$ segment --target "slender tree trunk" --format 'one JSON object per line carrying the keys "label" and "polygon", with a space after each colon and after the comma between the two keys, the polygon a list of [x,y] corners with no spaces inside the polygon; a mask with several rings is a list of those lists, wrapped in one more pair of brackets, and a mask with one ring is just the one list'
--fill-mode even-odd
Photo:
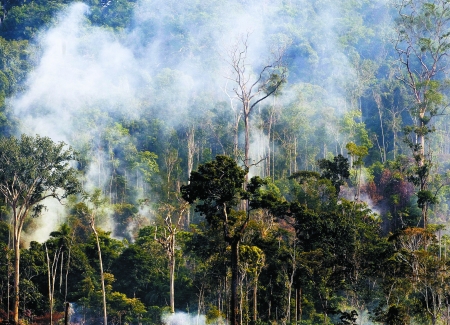
{"label": "slender tree trunk", "polygon": [[231,305],[230,325],[239,325],[239,320],[238,316],[239,312],[238,297],[238,293],[239,271],[239,240],[233,239],[231,246],[231,269],[232,274],[231,285],[231,300],[230,307]]}
{"label": "slender tree trunk", "polygon": [[19,239],[15,233],[14,244],[14,301],[13,310],[14,320],[14,324],[18,325],[19,323],[19,286],[20,258],[20,254]]}
{"label": "slender tree trunk", "polygon": [[297,291],[296,300],[296,309],[297,307],[296,316],[296,322],[301,322],[302,320],[302,301],[301,303],[302,295],[302,290],[300,287]]}
{"label": "slender tree trunk", "polygon": [[241,116],[240,112],[236,111],[235,116],[234,134],[233,149],[234,158],[236,159],[238,158],[238,154],[239,148],[238,150],[239,130],[239,124],[241,117]]}
{"label": "slender tree trunk", "polygon": [[100,269],[101,281],[102,288],[103,308],[104,324],[102,325],[107,325],[107,318],[106,299],[106,295],[104,277],[102,258],[100,244],[98,234],[95,228],[95,226],[93,220],[91,220],[91,228],[92,228],[95,235],[97,245],[99,260]]}
{"label": "slender tree trunk", "polygon": [[9,323],[10,319],[10,287],[11,267],[10,258],[11,238],[11,229],[9,230],[8,241],[8,249],[6,257],[7,257],[7,320]]}
{"label": "slender tree trunk", "polygon": [[272,135],[272,181],[276,180],[275,179],[275,141],[273,133]]}
{"label": "slender tree trunk", "polygon": [[375,101],[377,105],[379,118],[380,122],[380,126],[382,138],[382,154],[381,152],[382,163],[385,163],[386,161],[386,152],[385,137],[384,132],[383,119],[381,107],[381,96],[378,94],[374,92],[373,91],[373,96]]}
{"label": "slender tree trunk", "polygon": [[64,325],[69,325],[69,310],[70,306],[69,302],[65,302],[65,312]]}
{"label": "slender tree trunk", "polygon": [[57,268],[60,252],[61,254],[61,248],[59,248],[57,252],[56,251],[52,262],[50,266],[50,260],[47,247],[45,244],[46,257],[47,261],[48,279],[49,305],[50,303],[50,325],[54,324],[53,323],[53,314],[54,298],[55,284],[57,272]]}
{"label": "slender tree trunk", "polygon": [[19,217],[17,216],[16,207],[12,205],[13,213],[13,218],[14,222],[13,231],[13,238],[14,260],[14,297],[13,314],[13,318],[14,324],[19,325],[19,292],[20,270],[20,235],[22,226]]}
{"label": "slender tree trunk", "polygon": [[[249,115],[248,108],[244,110],[244,118],[245,136],[245,140],[244,159],[244,164],[247,168],[251,165],[250,162],[249,154],[250,142],[250,134]],[[249,182],[248,181],[248,172],[246,175],[246,179],[245,183]]]}
{"label": "slender tree trunk", "polygon": [[[419,157],[418,164],[419,167],[423,167],[425,164],[425,136],[419,133],[417,138],[417,142],[420,146],[418,152],[413,153]],[[422,212],[423,226],[425,230],[427,228],[428,220],[427,209],[428,211],[428,203],[425,202],[422,207]],[[420,191],[426,190],[427,188],[428,175],[420,176]],[[419,114],[420,118],[418,119],[417,124],[418,128],[424,128],[425,126],[422,120],[426,114],[422,110]]]}
{"label": "slender tree trunk", "polygon": [[286,313],[288,323],[290,323],[291,319],[291,304],[292,292],[293,276],[295,271],[293,269],[288,285],[288,295]]}
{"label": "slender tree trunk", "polygon": [[359,171],[357,184],[357,188],[356,201],[359,202],[360,200],[361,188],[361,184],[362,168],[362,162],[359,167]]}
{"label": "slender tree trunk", "polygon": [[229,285],[228,276],[225,275],[224,280],[224,291],[225,299],[227,302],[225,308],[226,306],[226,319],[231,319],[231,311],[230,294]]}
{"label": "slender tree trunk", "polygon": [[170,255],[169,265],[170,279],[170,303],[171,313],[175,313],[174,300],[174,288],[175,268],[175,236],[173,233],[171,237],[172,242],[171,245],[173,250]]}
{"label": "slender tree trunk", "polygon": [[386,155],[386,148],[385,141],[384,128],[382,120],[382,115],[380,110],[379,108],[380,125],[382,133],[382,147],[383,151],[382,156],[382,163],[385,163],[387,158]]}
{"label": "slender tree trunk", "polygon": [[[297,138],[298,137],[294,136],[294,172],[298,171],[297,170]],[[306,160],[306,166],[307,164],[307,150],[304,152],[306,152],[306,157],[305,162]],[[307,145],[306,148],[307,149]]]}
{"label": "slender tree trunk", "polygon": [[[247,103],[247,109],[245,105],[244,106],[244,114],[245,136],[245,144],[244,161],[244,165],[248,170],[250,167],[249,149],[250,145],[250,132],[249,127],[250,129],[249,120],[249,114],[248,107],[249,103]],[[242,200],[241,205],[241,209],[247,211],[248,209],[248,204],[247,200]],[[243,188],[246,189],[247,187],[249,176],[249,172],[247,172],[244,179]]]}
{"label": "slender tree trunk", "polygon": [[7,262],[8,264],[7,284],[7,320],[9,323],[10,319],[10,282],[9,284],[10,278],[10,268],[9,257]]}
{"label": "slender tree trunk", "polygon": [[169,272],[170,300],[170,305],[171,313],[175,313],[175,308],[174,297],[175,293],[174,284],[175,275],[176,255],[176,236],[177,230],[182,220],[182,215],[185,210],[185,207],[179,208],[181,209],[179,213],[178,221],[176,225],[173,224],[171,218],[171,214],[173,211],[174,207],[168,205],[163,209],[168,211],[168,214],[165,220],[166,228],[165,226],[164,235],[168,230],[169,234],[168,237],[157,238],[157,232],[155,229],[155,235],[154,239],[161,244],[166,252],[168,259]]}
{"label": "slender tree trunk", "polygon": [[273,118],[273,114],[275,103],[275,99],[276,97],[274,96],[272,107],[270,110],[269,120],[268,129],[268,151],[266,167],[266,176],[271,177],[271,158],[272,154],[271,149],[272,129]]}
{"label": "slender tree trunk", "polygon": [[[188,156],[187,162],[188,184],[190,183],[190,180],[189,180],[191,173],[193,169],[194,153],[195,139],[195,131],[194,127],[190,127],[187,134],[188,138],[188,143],[187,148],[188,146],[188,152],[187,156]],[[187,209],[187,217],[186,226],[189,227],[190,221],[190,209]]]}
{"label": "slender tree trunk", "polygon": [[197,321],[197,325],[199,324],[199,320],[203,304],[204,304],[204,299],[203,301],[204,296],[204,292],[203,283],[202,283],[199,291],[198,300],[198,304]]}
{"label": "slender tree trunk", "polygon": [[287,318],[287,320],[290,324],[291,318],[291,304],[292,292],[292,288],[294,280],[294,277],[296,269],[296,243],[294,239],[294,251],[292,257],[292,272],[289,279],[288,286],[288,298],[286,312]]}
{"label": "slender tree trunk", "polygon": [[64,252],[61,252],[61,258],[60,275],[60,294],[62,291],[63,275],[63,268],[64,256]]}
{"label": "slender tree trunk", "polygon": [[244,277],[240,277],[239,282],[239,291],[240,289],[239,298],[239,324],[243,324],[243,314],[244,298],[243,287]]}
{"label": "slender tree trunk", "polygon": [[257,320],[258,315],[257,308],[257,296],[258,282],[256,279],[255,284],[253,290],[253,321],[255,325]]}
{"label": "slender tree trunk", "polygon": [[[71,243],[71,244],[68,249],[68,255],[66,271],[65,278],[65,287],[64,298],[64,302],[67,303],[68,284],[68,277],[70,265],[71,251],[71,249],[73,238],[72,236]],[[74,233],[73,234],[74,236]]]}
{"label": "slender tree trunk", "polygon": [[48,277],[48,291],[49,295],[50,313],[50,325],[54,324],[53,323],[53,297],[51,287],[51,279],[50,266],[50,262],[48,254],[47,247],[46,248],[47,265]]}
{"label": "slender tree trunk", "polygon": [[393,158],[394,162],[396,158],[397,147],[396,142],[397,144],[397,132],[395,131],[393,131],[393,147],[394,145],[393,152]]}
{"label": "slender tree trunk", "polygon": [[296,287],[295,292],[295,324],[297,324],[298,320],[298,290]]}

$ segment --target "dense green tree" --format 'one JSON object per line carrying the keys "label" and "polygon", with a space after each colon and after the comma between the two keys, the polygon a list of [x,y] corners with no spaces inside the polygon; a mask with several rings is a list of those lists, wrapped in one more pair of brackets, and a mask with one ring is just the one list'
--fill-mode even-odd
{"label": "dense green tree", "polygon": [[63,9],[66,3],[71,2],[67,0],[53,0],[49,1],[37,1],[27,2],[17,1],[7,12],[0,26],[0,35],[10,40],[30,40],[35,37],[40,29],[47,26],[52,22],[57,11]]}
{"label": "dense green tree", "polygon": [[132,322],[136,320],[139,322],[139,317],[147,312],[144,305],[139,299],[135,298],[128,298],[125,294],[118,292],[112,292],[109,294],[108,301],[110,302],[109,313],[113,315],[113,322],[117,321],[118,318],[118,324],[122,324],[122,319],[126,322]]}
{"label": "dense green tree", "polygon": [[[232,158],[225,156],[216,156],[215,160],[199,166],[198,170],[191,173],[189,184],[181,187],[181,191],[184,199],[190,203],[196,202],[196,211],[203,215],[212,228],[222,231],[224,240],[231,248],[231,275],[232,273],[230,308],[231,311],[230,320],[232,324],[238,324],[238,287],[239,265],[239,244],[250,219],[250,207],[257,209],[260,205],[259,197],[257,191],[262,184],[257,178],[253,178],[248,185],[248,192],[243,189],[245,179],[246,171],[240,168]],[[249,199],[246,210],[238,210],[239,206],[244,199]]]}
{"label": "dense green tree", "polygon": [[341,186],[345,184],[345,180],[350,176],[348,159],[342,156],[343,155],[338,155],[333,158],[333,162],[325,159],[319,160],[319,166],[322,171],[322,177],[330,180],[335,188],[337,194],[339,194]]}
{"label": "dense green tree", "polygon": [[[297,262],[298,272],[294,272],[301,287],[306,288],[308,283],[313,283],[315,290],[310,293],[316,304],[315,308],[323,314],[323,323],[329,322],[329,313],[334,313],[344,301],[336,293],[343,290],[348,292],[347,298],[353,307],[363,310],[374,296],[364,294],[362,289],[373,271],[372,266],[368,262],[381,244],[379,222],[374,214],[364,203],[348,201],[342,198],[338,200],[338,191],[330,180],[314,172],[301,171],[292,175],[293,183],[288,202],[284,202],[275,209],[274,213],[292,224],[296,234],[295,246],[297,250]],[[348,165],[343,171],[348,173]]]}
{"label": "dense green tree", "polygon": [[117,1],[97,0],[87,0],[86,2],[90,7],[89,18],[92,23],[99,26],[103,26],[111,28],[120,31],[129,26],[132,19],[133,9],[135,8],[136,0],[121,0]]}
{"label": "dense green tree", "polygon": [[402,1],[398,6],[399,18],[397,28],[397,39],[395,48],[399,56],[400,68],[399,78],[407,85],[411,94],[411,103],[408,108],[415,124],[405,127],[406,141],[410,148],[415,162],[415,174],[410,178],[417,187],[418,204],[422,211],[422,218],[424,229],[428,223],[428,207],[435,202],[435,198],[428,188],[433,161],[430,153],[426,146],[426,141],[434,130],[431,123],[437,115],[443,114],[448,104],[446,97],[446,78],[447,58],[450,48],[450,36],[447,32],[450,22],[450,5],[445,1],[438,0],[432,1],[410,0],[412,1]]}
{"label": "dense green tree", "polygon": [[206,222],[202,222],[198,225],[192,225],[192,232],[184,234],[186,260],[189,266],[188,268],[192,289],[197,296],[197,299],[192,301],[193,305],[197,305],[197,314],[207,313],[211,306],[228,319],[230,314],[229,293],[229,278],[230,256],[230,249],[228,249],[228,244],[224,241],[222,233],[208,226]]}
{"label": "dense green tree", "polygon": [[24,223],[28,217],[39,215],[44,208],[43,200],[50,198],[61,200],[79,191],[79,184],[76,171],[70,164],[75,157],[73,151],[62,142],[57,144],[48,138],[34,137],[23,135],[20,140],[12,137],[0,139],[0,192],[4,195],[7,205],[11,208],[13,225],[13,245],[15,253],[14,260],[14,321],[17,325],[19,319],[19,294],[20,266],[20,238]]}
{"label": "dense green tree", "polygon": [[50,300],[49,302],[49,298],[47,274],[47,267],[45,257],[45,250],[44,245],[36,242],[31,242],[29,249],[22,249],[20,269],[21,274],[20,289],[21,304],[20,309],[25,316],[27,310],[32,310],[36,314],[48,313]]}
{"label": "dense green tree", "polygon": [[230,319],[232,325],[238,324],[238,291],[239,243],[243,233],[248,223],[248,214],[243,211],[239,211],[235,208],[240,204],[244,194],[243,186],[246,172],[238,166],[232,158],[225,156],[217,156],[214,161],[199,166],[198,170],[191,173],[189,184],[182,187],[181,189],[184,199],[190,203],[200,200],[200,203],[196,204],[196,211],[200,212],[213,227],[223,232],[224,239],[231,247],[231,263],[232,275],[230,307],[231,312]]}
{"label": "dense green tree", "polygon": [[6,99],[14,94],[16,91],[21,89],[22,82],[24,81],[31,67],[29,60],[30,56],[29,55],[28,42],[15,40],[8,41],[0,36],[0,126],[2,134],[7,135],[13,134],[14,129],[17,125],[17,121],[11,114],[10,109],[6,103]]}
{"label": "dense green tree", "polygon": [[[128,246],[118,258],[114,262],[111,267],[111,271],[115,276],[116,280],[113,285],[114,290],[125,293],[128,296],[137,297],[148,306],[158,306],[160,302],[164,301],[164,293],[168,292],[168,283],[163,248],[154,240],[155,231],[155,227],[145,227],[140,230],[135,243]],[[123,265],[129,266],[125,269]]]}

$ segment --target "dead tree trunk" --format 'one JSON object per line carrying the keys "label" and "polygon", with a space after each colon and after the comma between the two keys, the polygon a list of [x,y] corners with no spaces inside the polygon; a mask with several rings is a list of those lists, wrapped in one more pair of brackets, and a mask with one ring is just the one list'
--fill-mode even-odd
{"label": "dead tree trunk", "polygon": [[159,238],[157,237],[157,233],[155,230],[155,240],[159,242],[165,250],[167,254],[168,258],[170,285],[170,307],[171,313],[175,313],[174,283],[175,275],[176,253],[176,234],[181,224],[183,215],[187,208],[187,204],[182,204],[178,211],[178,219],[175,225],[172,220],[172,216],[176,209],[173,205],[165,204],[161,209],[167,214],[165,219],[164,236]]}
{"label": "dead tree trunk", "polygon": [[50,261],[50,257],[49,257],[47,245],[45,245],[46,257],[47,262],[48,278],[48,290],[49,294],[50,316],[50,325],[53,325],[53,311],[54,299],[55,279],[56,281],[57,268],[59,257],[61,253],[61,246],[55,253],[53,259],[53,261]]}
{"label": "dead tree trunk", "polygon": [[[286,80],[286,70],[282,64],[282,60],[285,48],[285,45],[279,48],[273,59],[273,62],[264,66],[258,74],[253,74],[250,68],[248,69],[249,64],[248,59],[248,43],[249,33],[238,41],[232,48],[229,53],[229,59],[228,63],[230,64],[232,73],[227,79],[232,81],[234,84],[232,92],[234,93],[235,97],[242,105],[242,116],[244,120],[245,135],[244,154],[244,167],[249,168],[252,163],[249,156],[250,142],[250,116],[254,107],[258,104],[277,91]],[[248,180],[248,176],[246,176],[245,186]]]}

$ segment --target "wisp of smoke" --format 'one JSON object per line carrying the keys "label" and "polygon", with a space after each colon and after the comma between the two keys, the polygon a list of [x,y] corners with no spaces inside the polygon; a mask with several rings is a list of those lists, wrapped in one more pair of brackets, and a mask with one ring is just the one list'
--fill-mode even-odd
{"label": "wisp of smoke", "polygon": [[33,220],[33,224],[28,230],[28,232],[24,232],[22,237],[26,244],[32,241],[43,242],[48,239],[50,233],[56,230],[60,224],[64,221],[66,214],[65,208],[60,202],[53,198],[47,198],[41,203],[47,207],[43,212],[44,216],[40,216]]}
{"label": "wisp of smoke", "polygon": [[[177,312],[173,314],[166,314],[162,315],[162,322],[167,325],[206,325],[206,319],[205,315],[188,314],[180,312]],[[216,320],[218,321],[207,322],[210,324],[214,324],[227,325],[228,323],[223,320]]]}

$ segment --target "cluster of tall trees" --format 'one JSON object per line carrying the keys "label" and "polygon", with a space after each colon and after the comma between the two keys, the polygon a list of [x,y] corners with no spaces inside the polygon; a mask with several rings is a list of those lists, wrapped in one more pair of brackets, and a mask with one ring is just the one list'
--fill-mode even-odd
{"label": "cluster of tall trees", "polygon": [[[445,0],[359,1],[274,1],[270,4],[257,1],[193,1],[185,5],[169,2],[120,0],[87,2],[86,24],[112,34],[115,42],[131,46],[134,57],[144,57],[149,48],[165,60],[148,66],[153,76],[139,75],[131,114],[118,103],[80,101],[82,107],[66,109],[72,114],[64,137],[71,147],[41,135],[14,137],[30,119],[49,114],[45,102],[35,103],[28,115],[15,107],[32,85],[27,81],[46,49],[38,38],[66,18],[57,13],[70,7],[73,1],[0,1],[0,246],[0,323],[162,324],[165,316],[180,312],[197,324],[205,317],[208,324],[346,324],[449,324],[450,316],[448,209],[449,198],[448,59],[450,48],[450,4]],[[271,47],[254,46],[259,32],[240,33],[235,42],[218,57],[214,39],[229,31],[223,12],[253,14],[263,17],[264,35]],[[60,224],[41,242],[26,239],[41,231],[38,221],[50,218],[49,208],[59,201],[64,204]],[[79,50],[86,60],[99,54],[90,45]],[[268,52],[257,62],[254,50]],[[88,38],[89,28],[80,37]]]}

